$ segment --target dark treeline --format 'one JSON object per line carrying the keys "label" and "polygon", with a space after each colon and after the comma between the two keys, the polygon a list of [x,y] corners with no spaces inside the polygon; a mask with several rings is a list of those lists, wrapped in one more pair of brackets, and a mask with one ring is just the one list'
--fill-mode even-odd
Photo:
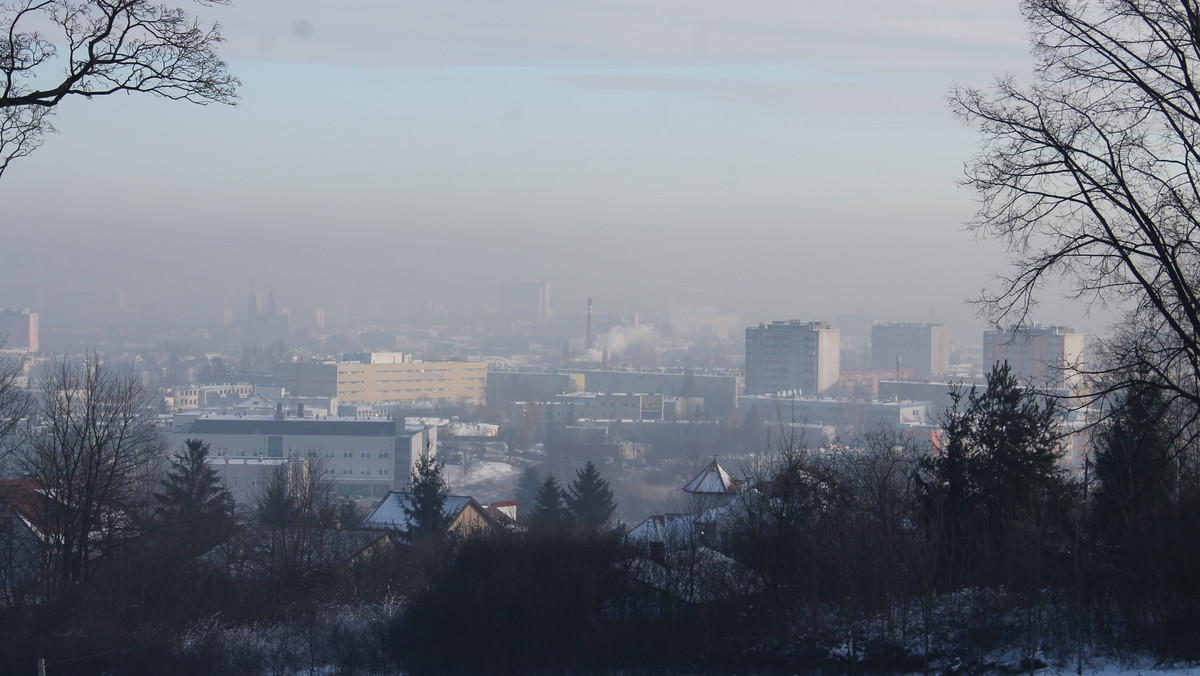
{"label": "dark treeline", "polygon": [[312,459],[267,476],[255,507],[239,513],[207,463],[205,444],[191,440],[157,469],[146,458],[163,457],[138,401],[137,385],[93,359],[61,366],[55,396],[27,403],[21,417],[34,421],[8,457],[20,478],[4,482],[4,504],[41,494],[41,531],[32,541],[7,511],[1,560],[0,672],[34,673],[38,657],[47,659],[48,673],[543,673],[627,671],[672,672],[843,672],[1069,668],[1090,656],[1135,655],[1174,660],[1200,658],[1200,587],[1192,574],[1200,560],[1200,476],[1176,410],[1153,390],[1129,389],[1094,435],[1095,457],[1081,476],[1061,469],[1054,402],[1021,387],[1004,366],[993,371],[984,388],[957,393],[937,454],[922,452],[883,432],[841,445],[811,449],[791,440],[743,471],[736,495],[721,503],[695,502],[674,535],[632,540],[614,520],[613,493],[595,465],[587,463],[568,480],[527,472],[514,489],[524,498],[521,525],[452,533],[437,504],[447,496],[439,465],[426,457],[415,476],[406,534],[357,530],[364,514],[330,496]]}

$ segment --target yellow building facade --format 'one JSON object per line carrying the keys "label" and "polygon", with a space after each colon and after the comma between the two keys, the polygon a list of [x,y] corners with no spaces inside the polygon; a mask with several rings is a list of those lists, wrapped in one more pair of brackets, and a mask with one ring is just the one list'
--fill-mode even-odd
{"label": "yellow building facade", "polygon": [[384,402],[398,403],[435,401],[482,402],[486,393],[487,375],[487,363],[482,362],[420,362],[398,363],[342,363],[337,365],[337,397],[341,404],[366,404]]}

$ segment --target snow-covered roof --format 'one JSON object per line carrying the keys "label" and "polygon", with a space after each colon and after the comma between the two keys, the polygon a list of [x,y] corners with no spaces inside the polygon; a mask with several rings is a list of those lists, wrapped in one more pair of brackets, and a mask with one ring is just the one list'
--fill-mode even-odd
{"label": "snow-covered roof", "polygon": [[651,516],[633,529],[627,535],[627,539],[643,544],[653,542],[662,542],[673,548],[682,547],[694,542],[698,536],[694,515],[688,514],[671,513]]}
{"label": "snow-covered roof", "polygon": [[[388,495],[384,497],[362,524],[363,528],[372,529],[387,529],[405,532],[409,531],[410,523],[404,507],[411,507],[411,496],[407,493],[392,490]],[[448,496],[443,505],[443,515],[452,522],[464,511],[472,500],[470,496]]]}
{"label": "snow-covered roof", "polygon": [[683,488],[684,492],[706,494],[723,494],[736,492],[736,481],[715,459]]}
{"label": "snow-covered roof", "polygon": [[253,394],[237,402],[232,408],[239,410],[256,408],[273,407],[276,402],[260,394]]}

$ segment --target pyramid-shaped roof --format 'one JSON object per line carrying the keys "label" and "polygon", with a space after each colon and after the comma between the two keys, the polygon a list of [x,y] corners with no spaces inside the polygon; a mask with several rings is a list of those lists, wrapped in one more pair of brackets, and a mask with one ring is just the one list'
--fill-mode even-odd
{"label": "pyramid-shaped roof", "polygon": [[736,481],[715,459],[682,489],[686,492],[697,494],[726,494],[736,492]]}

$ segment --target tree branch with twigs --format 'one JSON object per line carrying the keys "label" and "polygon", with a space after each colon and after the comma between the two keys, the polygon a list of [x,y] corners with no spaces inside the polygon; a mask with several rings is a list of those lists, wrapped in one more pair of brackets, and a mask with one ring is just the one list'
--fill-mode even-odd
{"label": "tree branch with twigs", "polygon": [[[56,106],[69,97],[90,98],[124,92],[140,92],[201,105],[213,103],[233,104],[240,83],[216,50],[223,41],[218,23],[206,27],[178,7],[137,0],[92,0],[84,3],[67,0],[24,0],[0,3],[0,176],[13,160],[28,156],[40,146],[46,134],[54,131],[50,119]],[[225,0],[196,0],[203,5],[226,4]]]}

